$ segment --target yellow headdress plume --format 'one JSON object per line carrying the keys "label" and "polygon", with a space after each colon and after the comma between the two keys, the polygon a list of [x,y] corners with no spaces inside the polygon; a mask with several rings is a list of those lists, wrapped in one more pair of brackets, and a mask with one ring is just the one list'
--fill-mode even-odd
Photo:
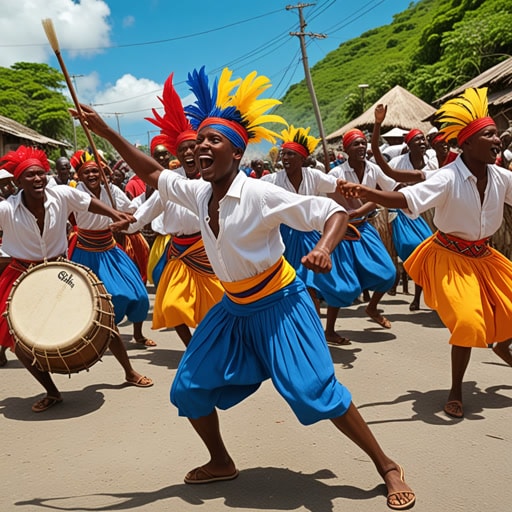
{"label": "yellow headdress plume", "polygon": [[461,146],[469,137],[485,127],[491,125],[495,125],[494,120],[488,116],[488,111],[487,88],[468,88],[460,95],[448,101],[439,108],[435,115],[435,121],[447,124],[441,130],[445,139],[449,140],[456,137],[458,145]]}
{"label": "yellow headdress plume", "polygon": [[282,130],[281,137],[283,140],[282,148],[287,148],[297,152],[304,156],[305,158],[311,154],[319,143],[320,139],[309,135],[310,127],[305,128],[299,127],[295,128],[292,124],[286,129]]}
{"label": "yellow headdress plume", "polygon": [[287,124],[281,116],[267,114],[268,110],[281,103],[275,99],[260,99],[260,95],[271,86],[269,78],[262,76],[257,76],[257,72],[253,72],[243,79],[231,79],[232,73],[228,68],[224,69],[219,79],[215,81],[210,91],[207,77],[203,67],[199,71],[195,70],[189,74],[187,82],[197,99],[194,105],[187,106],[185,110],[191,119],[192,126],[198,129],[208,126],[214,127],[229,139],[234,146],[244,149],[249,142],[259,142],[263,140],[267,140],[273,143],[279,135],[263,125],[269,123]]}

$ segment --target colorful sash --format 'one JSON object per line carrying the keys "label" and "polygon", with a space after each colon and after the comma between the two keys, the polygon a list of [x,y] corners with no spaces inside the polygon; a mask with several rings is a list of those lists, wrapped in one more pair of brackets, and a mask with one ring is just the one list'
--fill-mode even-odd
{"label": "colorful sash", "polygon": [[168,245],[167,256],[167,261],[179,259],[185,264],[200,274],[206,276],[215,276],[212,268],[206,253],[201,235],[191,235],[189,236],[174,236]]}
{"label": "colorful sash", "polygon": [[76,247],[89,252],[98,252],[110,250],[117,245],[112,233],[110,229],[102,230],[87,230],[78,228],[77,233]]}
{"label": "colorful sash", "polygon": [[447,249],[468,257],[477,258],[489,255],[491,252],[488,246],[489,238],[485,238],[477,241],[469,241],[438,231],[436,234],[435,242]]}
{"label": "colorful sash", "polygon": [[292,266],[286,260],[282,255],[275,264],[263,272],[253,277],[238,281],[232,282],[227,282],[221,281],[221,284],[225,290],[228,297],[234,302],[238,304],[248,304],[266,297],[280,290],[295,280],[296,273]]}

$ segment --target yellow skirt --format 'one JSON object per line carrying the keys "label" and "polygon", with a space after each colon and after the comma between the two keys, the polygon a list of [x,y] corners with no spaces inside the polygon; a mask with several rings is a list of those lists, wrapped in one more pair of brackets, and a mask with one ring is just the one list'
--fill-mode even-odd
{"label": "yellow skirt", "polygon": [[154,268],[160,259],[164,251],[167,244],[171,237],[169,234],[165,235],[158,234],[155,239],[151,248],[148,260],[147,271],[147,276],[149,284],[154,284],[152,279],[152,275]]}
{"label": "yellow skirt", "polygon": [[425,303],[437,312],[445,326],[451,331],[450,344],[466,347],[479,347],[486,348],[490,344],[507,340],[512,337],[512,262],[492,247],[488,255],[476,258],[462,255],[445,248],[434,241],[436,234],[421,243],[403,265],[412,280],[423,288]]}
{"label": "yellow skirt", "polygon": [[214,304],[220,301],[225,292],[216,276],[200,273],[188,266],[180,259],[172,259],[166,264],[157,288],[154,305],[152,329],[169,328],[184,324],[190,327],[195,328]]}

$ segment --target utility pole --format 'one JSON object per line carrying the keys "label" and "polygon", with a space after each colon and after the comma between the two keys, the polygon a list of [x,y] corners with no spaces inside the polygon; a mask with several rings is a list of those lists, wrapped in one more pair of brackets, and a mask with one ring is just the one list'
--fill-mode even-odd
{"label": "utility pole", "polygon": [[290,32],[290,35],[299,37],[303,63],[306,81],[313,107],[322,144],[324,153],[324,159],[327,173],[329,171],[330,165],[326,140],[321,116],[319,107],[314,89],[309,67],[305,41],[306,36],[318,38],[322,39],[328,37],[324,34],[308,33],[304,32],[307,25],[304,19],[302,9],[309,6],[316,5],[311,3],[301,3],[293,6],[291,5],[286,6],[286,10],[298,9],[300,25],[300,32]]}

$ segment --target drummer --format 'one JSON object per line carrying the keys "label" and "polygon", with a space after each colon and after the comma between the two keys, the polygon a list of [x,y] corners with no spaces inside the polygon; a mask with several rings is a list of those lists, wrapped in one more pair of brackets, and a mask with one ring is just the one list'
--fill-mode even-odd
{"label": "drummer", "polygon": [[[20,361],[34,377],[46,390],[46,396],[34,403],[31,409],[35,412],[41,412],[63,401],[62,397],[48,372],[40,370],[32,364],[31,358],[23,354],[10,333],[6,318],[2,314],[6,308],[6,302],[16,279],[32,264],[37,264],[47,260],[55,260],[67,252],[66,222],[71,211],[91,212],[105,215],[116,221],[132,220],[132,215],[117,211],[88,194],[76,190],[71,187],[57,187],[46,189],[48,172],[50,168],[46,154],[41,150],[29,147],[21,146],[15,151],[11,151],[0,159],[0,165],[13,174],[15,183],[21,192],[0,203],[0,230],[3,230],[3,249],[14,258],[0,277],[0,344],[13,350]],[[110,347],[111,351],[124,369],[127,383],[141,387],[153,386],[153,381],[137,372],[132,367],[125,348],[119,336],[112,336]]]}

